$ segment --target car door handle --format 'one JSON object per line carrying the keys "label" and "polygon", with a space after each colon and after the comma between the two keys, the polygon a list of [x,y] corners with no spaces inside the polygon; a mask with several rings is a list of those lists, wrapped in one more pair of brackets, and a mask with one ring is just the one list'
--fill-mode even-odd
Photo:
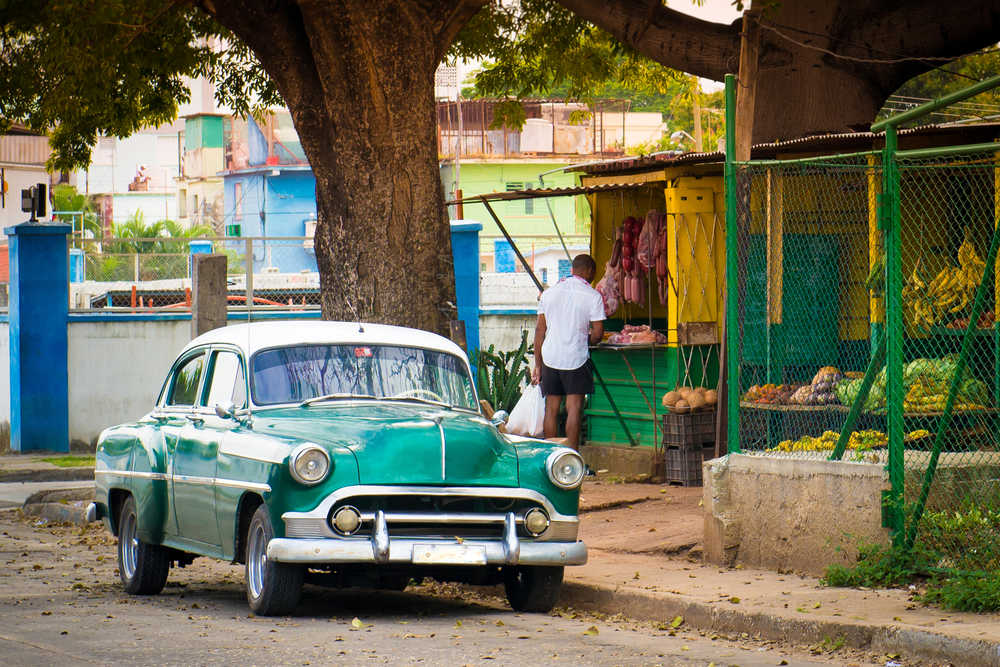
{"label": "car door handle", "polygon": [[200,425],[204,424],[204,418],[200,416],[191,414],[185,416],[189,421],[196,425]]}

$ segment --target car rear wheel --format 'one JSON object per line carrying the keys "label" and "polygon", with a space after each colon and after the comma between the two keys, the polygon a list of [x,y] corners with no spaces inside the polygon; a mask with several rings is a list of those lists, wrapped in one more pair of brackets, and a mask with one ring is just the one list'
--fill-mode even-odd
{"label": "car rear wheel", "polygon": [[160,593],[166,582],[170,565],[169,552],[163,547],[142,542],[137,536],[137,513],[134,499],[130,495],[122,505],[118,519],[118,562],[120,578],[127,593],[135,595],[150,595]]}
{"label": "car rear wheel", "polygon": [[516,611],[547,613],[554,607],[558,599],[565,568],[552,566],[517,566],[504,569],[504,582],[507,598],[512,608]]}
{"label": "car rear wheel", "polygon": [[255,512],[248,528],[246,562],[246,592],[249,605],[253,612],[262,616],[273,616],[290,614],[298,604],[304,579],[304,567],[270,561],[266,554],[267,545],[274,535],[269,512],[266,505],[260,505]]}

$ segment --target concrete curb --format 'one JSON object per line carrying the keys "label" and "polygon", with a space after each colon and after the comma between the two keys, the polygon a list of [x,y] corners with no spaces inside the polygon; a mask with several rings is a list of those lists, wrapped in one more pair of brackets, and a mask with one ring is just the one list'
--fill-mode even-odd
{"label": "concrete curb", "polygon": [[23,513],[27,516],[36,516],[55,523],[71,523],[79,525],[87,525],[86,510],[89,501],[75,501],[67,503],[44,502],[40,503],[28,502],[22,506]]}
{"label": "concrete curb", "polygon": [[954,637],[922,630],[884,625],[865,625],[788,617],[724,607],[700,602],[669,594],[648,595],[633,591],[623,591],[595,584],[567,581],[563,586],[559,604],[583,610],[622,615],[631,619],[669,622],[673,617],[682,616],[686,626],[728,634],[746,633],[768,639],[791,641],[798,644],[815,644],[823,641],[843,638],[845,644],[855,648],[886,653],[896,653],[924,660],[949,662],[969,667],[1000,667],[1000,642],[982,641]]}
{"label": "concrete curb", "polygon": [[81,467],[61,468],[55,467],[42,469],[6,470],[0,471],[0,483],[19,482],[77,481],[94,480],[94,467]]}

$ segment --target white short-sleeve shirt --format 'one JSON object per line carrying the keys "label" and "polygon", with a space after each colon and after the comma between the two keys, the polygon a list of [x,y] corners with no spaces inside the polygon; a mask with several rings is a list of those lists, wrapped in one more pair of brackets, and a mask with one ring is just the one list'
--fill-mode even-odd
{"label": "white short-sleeve shirt", "polygon": [[601,321],[605,319],[603,299],[599,293],[581,278],[572,275],[542,293],[537,312],[545,316],[546,332],[542,348],[542,362],[551,369],[574,370],[584,365],[588,358],[589,330],[591,322]]}

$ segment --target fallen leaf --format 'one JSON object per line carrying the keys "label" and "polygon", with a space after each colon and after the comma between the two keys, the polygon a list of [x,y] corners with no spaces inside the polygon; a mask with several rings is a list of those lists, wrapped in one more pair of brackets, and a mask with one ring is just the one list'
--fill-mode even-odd
{"label": "fallen leaf", "polygon": [[637,580],[640,578],[640,574],[637,570],[633,576],[633,580]]}
{"label": "fallen leaf", "polygon": [[460,620],[456,620],[455,625],[456,629],[458,627],[462,627],[462,621]]}
{"label": "fallen leaf", "polygon": [[813,604],[813,609],[818,609],[822,606],[820,602],[817,602]]}
{"label": "fallen leaf", "polygon": [[503,621],[501,620],[497,620],[495,624],[498,627],[504,626],[505,625]]}
{"label": "fallen leaf", "polygon": [[739,597],[734,596],[729,598],[729,602],[733,604],[739,604],[741,601]]}
{"label": "fallen leaf", "polygon": [[670,622],[670,627],[675,629],[679,627],[683,624],[684,620],[682,616],[677,616]]}
{"label": "fallen leaf", "polygon": [[582,634],[585,636],[595,636],[599,634],[599,629],[595,626],[591,626]]}
{"label": "fallen leaf", "polygon": [[357,630],[361,629],[366,625],[356,616],[351,622],[352,629]]}

